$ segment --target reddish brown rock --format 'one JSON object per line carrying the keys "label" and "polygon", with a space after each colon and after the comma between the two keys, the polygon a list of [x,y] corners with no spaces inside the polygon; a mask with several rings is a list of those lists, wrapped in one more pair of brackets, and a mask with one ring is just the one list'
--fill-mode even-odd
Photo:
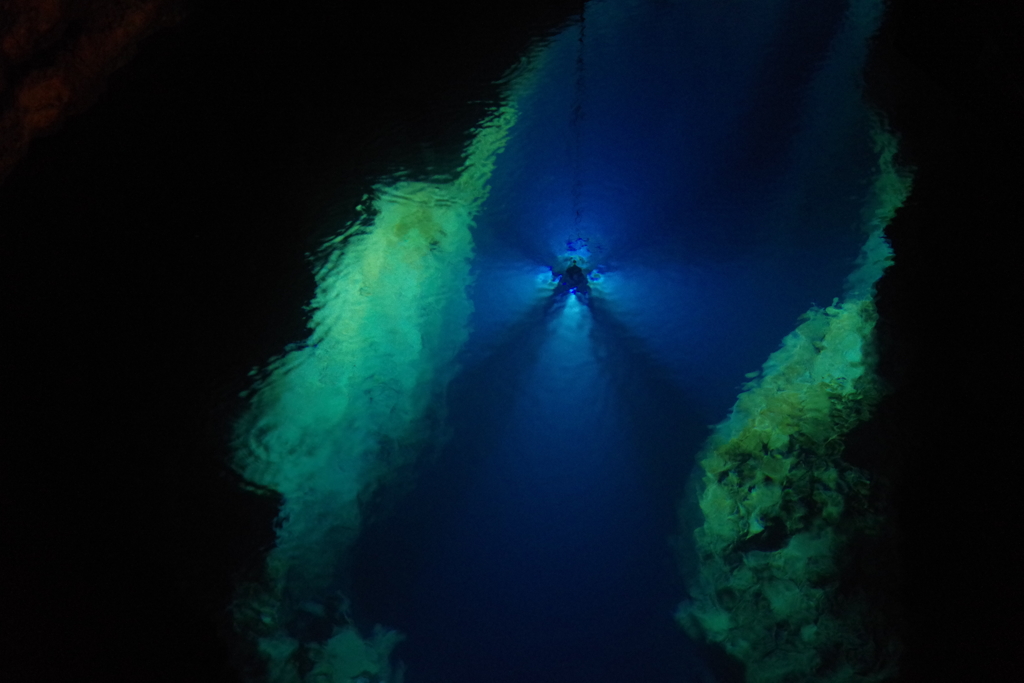
{"label": "reddish brown rock", "polygon": [[174,24],[179,20],[181,3],[177,0],[5,0],[0,15],[0,182],[4,179],[17,162],[27,151],[34,138],[54,132],[64,120],[88,107],[102,90],[111,73],[132,58],[139,43],[156,30]]}

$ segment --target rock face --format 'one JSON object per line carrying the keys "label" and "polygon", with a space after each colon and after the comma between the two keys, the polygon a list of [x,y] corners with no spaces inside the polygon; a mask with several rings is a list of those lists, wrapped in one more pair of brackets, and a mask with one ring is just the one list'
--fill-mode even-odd
{"label": "rock face", "polygon": [[6,0],[0,14],[0,182],[26,152],[33,138],[53,132],[68,117],[88,107],[99,93],[112,72],[131,59],[138,44],[154,31],[176,23],[180,16],[179,0]]}

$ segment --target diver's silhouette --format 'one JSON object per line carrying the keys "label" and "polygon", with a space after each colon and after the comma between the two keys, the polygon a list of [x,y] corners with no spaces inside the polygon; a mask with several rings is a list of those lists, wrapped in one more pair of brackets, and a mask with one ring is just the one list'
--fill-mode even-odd
{"label": "diver's silhouette", "polygon": [[587,275],[577,263],[575,259],[572,259],[571,263],[564,273],[560,276],[555,291],[557,295],[573,293],[585,296],[590,292],[590,283]]}

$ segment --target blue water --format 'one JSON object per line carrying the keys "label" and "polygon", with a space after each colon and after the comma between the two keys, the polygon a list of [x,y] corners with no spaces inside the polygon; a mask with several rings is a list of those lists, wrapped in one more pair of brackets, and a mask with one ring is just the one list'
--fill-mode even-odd
{"label": "blue water", "polygon": [[[522,116],[492,178],[492,191],[477,222],[473,333],[463,356],[463,372],[448,390],[450,438],[391,515],[369,525],[355,557],[352,588],[358,622],[394,626],[409,636],[395,654],[406,662],[411,683],[677,682],[706,680],[693,648],[671,617],[685,593],[668,539],[678,531],[675,508],[708,426],[725,418],[747,373],[756,370],[809,307],[838,297],[864,238],[862,213],[873,169],[867,114],[860,104],[857,78],[871,21],[847,14],[845,2],[761,2],[753,6],[716,2],[588,3],[580,72],[578,24],[553,38],[537,84],[520,103]],[[589,301],[552,294],[552,279],[573,256],[583,259],[594,281]],[[569,115],[579,103],[583,117]]]}

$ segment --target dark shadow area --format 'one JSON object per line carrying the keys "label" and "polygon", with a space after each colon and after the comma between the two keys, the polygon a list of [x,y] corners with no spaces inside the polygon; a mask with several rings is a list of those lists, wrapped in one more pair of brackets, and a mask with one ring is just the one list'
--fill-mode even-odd
{"label": "dark shadow area", "polygon": [[1007,349],[1021,347],[1021,338],[1011,321],[1018,310],[1019,275],[1016,222],[1020,212],[1020,160],[1024,154],[1024,99],[1021,45],[1024,40],[1024,13],[1017,2],[992,2],[976,7],[894,0],[876,46],[868,76],[869,92],[901,137],[902,157],[917,168],[912,196],[888,229],[897,261],[878,286],[882,375],[896,387],[874,420],[883,457],[877,457],[893,494],[890,502],[892,541],[907,632],[902,681],[1008,680],[1022,670],[1016,609],[1019,562],[1016,538],[1020,517],[1012,453],[1018,450],[1011,427],[1019,421],[1019,403],[1005,369]]}

